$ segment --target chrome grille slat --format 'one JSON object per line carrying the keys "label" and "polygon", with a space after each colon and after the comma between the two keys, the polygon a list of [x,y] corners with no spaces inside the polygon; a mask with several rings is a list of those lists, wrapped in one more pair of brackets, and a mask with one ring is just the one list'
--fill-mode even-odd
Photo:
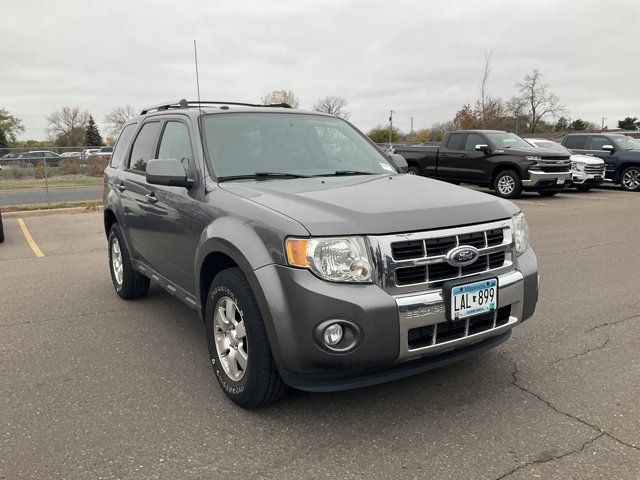
{"label": "chrome grille slat", "polygon": [[[439,288],[443,282],[487,273],[500,274],[513,269],[513,241],[510,219],[486,224],[404,234],[368,237],[376,267],[376,282],[389,293],[408,293],[433,288]],[[446,252],[458,246],[469,244],[477,247],[479,254],[477,262],[485,262],[482,265],[475,263],[465,267],[452,267],[446,261]],[[396,252],[406,252],[414,251],[415,257],[397,259]],[[419,241],[423,242],[422,248],[415,248]],[[423,270],[415,267],[424,267],[424,276],[420,276]]]}

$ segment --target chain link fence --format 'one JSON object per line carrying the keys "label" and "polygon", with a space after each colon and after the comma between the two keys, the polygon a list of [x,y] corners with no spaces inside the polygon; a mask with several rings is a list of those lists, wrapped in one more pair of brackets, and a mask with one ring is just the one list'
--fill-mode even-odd
{"label": "chain link fence", "polygon": [[102,178],[104,170],[111,158],[111,147],[53,147],[36,149],[0,149],[0,207],[23,207],[27,205],[50,205],[54,203],[72,203],[100,200],[102,192]]}

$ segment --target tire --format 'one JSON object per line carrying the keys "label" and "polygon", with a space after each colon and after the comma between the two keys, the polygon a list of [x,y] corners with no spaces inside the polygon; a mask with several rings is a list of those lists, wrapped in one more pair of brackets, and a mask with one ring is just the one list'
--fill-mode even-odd
{"label": "tire", "polygon": [[575,187],[578,191],[582,192],[586,192],[592,189],[594,187],[587,185],[575,185]]}
{"label": "tire", "polygon": [[561,193],[558,191],[538,191],[537,193],[541,196],[546,197],[550,197],[554,196],[559,193]]}
{"label": "tire", "polygon": [[4,241],[4,231],[3,227],[2,216],[1,211],[0,213],[0,243],[3,243]]}
{"label": "tire", "polygon": [[130,256],[119,225],[116,222],[111,228],[108,239],[109,264],[112,281],[117,294],[122,298],[128,300],[142,297],[148,292],[151,280],[133,269]]}
{"label": "tire", "polygon": [[421,174],[420,168],[412,165],[408,167],[408,169],[407,173],[411,175],[415,175],[420,176]]}
{"label": "tire", "polygon": [[519,197],[522,191],[522,183],[519,174],[513,170],[504,170],[497,175],[494,181],[494,190],[501,198],[515,198]]}
{"label": "tire", "polygon": [[624,169],[621,175],[620,181],[622,189],[626,191],[639,192],[640,190],[640,166],[632,166]]}
{"label": "tire", "polygon": [[246,410],[268,405],[276,401],[284,395],[286,387],[280,376],[273,358],[260,310],[252,290],[245,276],[239,268],[231,268],[221,272],[214,278],[208,293],[205,310],[205,316],[207,339],[211,363],[217,379],[224,393],[235,403]]}

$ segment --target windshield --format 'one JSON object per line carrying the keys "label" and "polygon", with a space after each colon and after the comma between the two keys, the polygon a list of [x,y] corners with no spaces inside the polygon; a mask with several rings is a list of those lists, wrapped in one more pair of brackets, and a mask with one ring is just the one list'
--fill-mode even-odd
{"label": "windshield", "polygon": [[531,148],[530,144],[520,137],[512,133],[502,132],[495,132],[491,133],[485,133],[491,143],[493,148],[499,149],[506,148]]}
{"label": "windshield", "polygon": [[560,144],[552,141],[547,140],[541,141],[536,141],[530,140],[530,142],[536,147],[545,149],[560,153],[566,154],[570,154],[572,153]]}
{"label": "windshield", "polygon": [[624,135],[612,135],[612,136],[616,143],[619,148],[623,150],[640,149],[640,140]]}
{"label": "windshield", "polygon": [[257,173],[275,173],[296,176],[320,176],[350,173],[375,174],[397,173],[396,169],[387,161],[380,151],[366,140],[349,124],[337,118],[308,114],[261,113],[208,114],[203,121],[204,138],[209,160],[217,178],[251,176]]}

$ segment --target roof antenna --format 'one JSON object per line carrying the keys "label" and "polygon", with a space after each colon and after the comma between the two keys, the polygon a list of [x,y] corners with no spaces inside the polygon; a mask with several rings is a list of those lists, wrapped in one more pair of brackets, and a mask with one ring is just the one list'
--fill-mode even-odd
{"label": "roof antenna", "polygon": [[194,38],[194,49],[195,65],[196,73],[197,91],[198,103],[198,107],[201,111],[200,95],[199,80],[198,65],[197,48],[196,41]]}

